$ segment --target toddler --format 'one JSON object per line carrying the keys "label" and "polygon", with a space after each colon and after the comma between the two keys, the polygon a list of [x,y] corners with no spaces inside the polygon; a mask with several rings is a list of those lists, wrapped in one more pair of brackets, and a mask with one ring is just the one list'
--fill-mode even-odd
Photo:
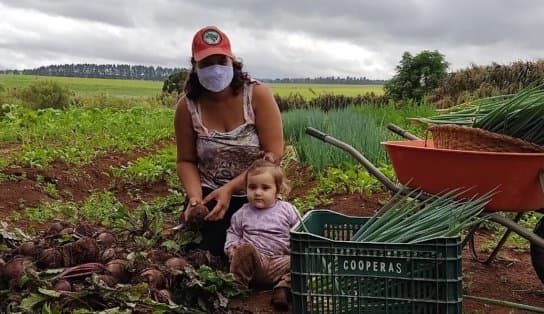
{"label": "toddler", "polygon": [[281,168],[266,160],[258,159],[248,169],[246,175],[246,186],[248,203],[244,204],[232,217],[225,244],[225,251],[230,261],[230,271],[238,282],[244,286],[273,287],[272,304],[277,310],[287,311],[291,285],[290,268],[290,241],[289,231],[299,220],[295,207],[289,203],[278,198],[289,191]]}

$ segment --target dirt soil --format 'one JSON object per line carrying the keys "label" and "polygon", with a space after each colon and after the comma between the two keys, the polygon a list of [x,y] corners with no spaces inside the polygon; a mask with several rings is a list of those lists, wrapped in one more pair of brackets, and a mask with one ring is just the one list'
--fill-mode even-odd
{"label": "dirt soil", "polygon": [[[26,206],[35,206],[42,202],[47,202],[56,199],[46,193],[43,182],[56,184],[60,199],[81,202],[94,191],[110,190],[123,203],[130,208],[134,208],[146,201],[168,194],[168,188],[165,182],[141,185],[112,179],[110,167],[118,167],[170,144],[174,140],[160,141],[148,149],[139,149],[126,153],[117,153],[97,158],[91,163],[79,168],[71,167],[61,162],[56,162],[44,170],[17,167],[1,170],[1,174],[10,176],[14,179],[0,184],[0,215],[4,218]],[[506,248],[501,251],[497,260],[490,264],[481,264],[473,259],[467,245],[463,252],[463,284],[465,294],[492,298],[544,307],[544,284],[540,282],[532,266],[530,255],[528,251],[520,252]],[[331,204],[319,206],[350,215],[361,216],[371,215],[390,197],[389,193],[381,192],[371,195],[352,194],[348,195],[335,195]],[[270,305],[271,291],[256,291],[246,297],[232,300],[231,309],[243,310],[249,313],[275,313]],[[288,175],[294,187],[289,199],[302,195],[317,183],[306,168],[292,164],[288,169]],[[490,306],[470,300],[464,299],[464,313],[530,313],[502,307]],[[489,233],[482,230],[478,235],[476,242],[479,251],[483,250],[485,240],[489,238]],[[28,224],[24,219],[9,222],[10,226],[26,228]]]}

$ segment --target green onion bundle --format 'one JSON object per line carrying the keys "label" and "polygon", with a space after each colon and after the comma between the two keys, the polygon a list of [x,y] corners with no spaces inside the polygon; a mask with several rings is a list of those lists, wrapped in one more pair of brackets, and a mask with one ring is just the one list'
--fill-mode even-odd
{"label": "green onion bundle", "polygon": [[[361,242],[412,243],[420,242],[440,237],[456,236],[463,230],[481,221],[477,216],[482,212],[494,193],[494,190],[479,197],[464,201],[454,200],[469,191],[456,189],[441,195],[435,195],[423,201],[419,201],[422,192],[415,190],[408,193],[401,191],[385,205],[354,234],[351,240]],[[400,193],[405,193],[402,197]]]}
{"label": "green onion bundle", "polygon": [[489,131],[506,135],[540,145],[544,145],[544,89],[542,85],[541,86],[529,87],[522,90],[518,94],[496,96],[481,99],[454,107],[446,113],[436,116],[428,118],[419,118],[414,120],[430,124],[453,124],[462,125],[479,128]]}

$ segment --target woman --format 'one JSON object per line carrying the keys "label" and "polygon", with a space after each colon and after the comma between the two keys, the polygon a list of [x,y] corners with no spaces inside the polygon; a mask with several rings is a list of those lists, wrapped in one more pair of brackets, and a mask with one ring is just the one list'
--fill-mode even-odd
{"label": "woman", "polygon": [[253,161],[264,156],[272,162],[279,163],[283,154],[283,135],[280,111],[269,88],[261,83],[250,79],[247,73],[242,71],[242,63],[235,60],[228,37],[216,27],[208,26],[199,30],[193,38],[192,47],[191,69],[184,87],[185,96],[178,101],[174,121],[177,150],[177,171],[186,191],[189,202],[183,217],[187,220],[195,206],[202,204],[206,205],[210,211],[205,218],[206,222],[202,229],[203,246],[215,255],[222,255],[227,231],[233,213],[246,202],[244,180],[245,171]]}

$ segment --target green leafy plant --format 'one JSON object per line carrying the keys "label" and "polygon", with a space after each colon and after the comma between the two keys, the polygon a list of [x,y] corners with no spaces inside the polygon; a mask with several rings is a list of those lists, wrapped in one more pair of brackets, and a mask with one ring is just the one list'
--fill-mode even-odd
{"label": "green leafy plant", "polygon": [[96,157],[112,151],[125,151],[140,147],[145,147],[161,139],[168,138],[174,134],[171,125],[173,114],[173,109],[133,107],[126,109],[70,107],[63,110],[53,109],[45,109],[33,111],[17,106],[12,106],[0,121],[0,129],[6,130],[0,134],[0,143],[20,143],[20,148],[7,154],[3,157],[10,162],[26,166],[37,167],[46,167],[53,159],[60,159],[72,164],[81,164],[89,161]]}
{"label": "green leafy plant", "polygon": [[133,162],[129,162],[129,164],[120,168],[112,168],[113,175],[117,177],[122,177],[129,181],[152,183],[157,182],[161,180],[172,181],[174,186],[179,186],[179,181],[177,180],[176,167],[176,149],[175,145],[171,145],[153,154],[139,158]]}
{"label": "green leafy plant", "polygon": [[[330,197],[335,194],[354,193],[359,193],[368,195],[382,189],[381,184],[360,165],[344,164],[341,168],[329,167],[323,174],[319,176],[317,185],[311,189],[302,197],[294,199],[293,203],[299,212],[303,213],[310,209],[314,208],[318,205],[325,205],[330,203]],[[390,169],[389,165],[381,169]]]}
{"label": "green leafy plant", "polygon": [[56,81],[50,80],[38,80],[25,87],[20,90],[20,98],[24,100],[32,109],[55,108],[63,108],[68,106],[70,102],[70,99],[73,93],[69,88]]}

